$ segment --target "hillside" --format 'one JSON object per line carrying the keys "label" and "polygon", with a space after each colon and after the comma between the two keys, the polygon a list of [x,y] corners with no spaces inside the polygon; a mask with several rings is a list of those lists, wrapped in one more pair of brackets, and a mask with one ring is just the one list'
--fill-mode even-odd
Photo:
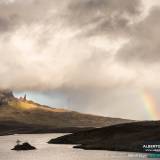
{"label": "hillside", "polygon": [[[56,130],[64,132],[70,131],[70,132],[74,131],[78,131],[84,129],[90,128],[101,127],[116,124],[128,122],[130,122],[129,120],[114,118],[110,118],[80,113],[63,109],[51,108],[47,106],[41,105],[32,101],[27,100],[22,98],[18,99],[13,96],[12,92],[6,91],[1,91],[0,94],[0,122],[1,124],[5,124],[6,127],[1,127],[0,134],[13,132],[17,133],[21,132],[25,130],[25,134],[27,132],[34,132],[38,130],[42,130],[42,128],[44,128],[42,132],[52,132]],[[26,128],[31,128],[27,130]],[[6,128],[5,130],[2,128]],[[18,127],[13,127],[16,126]]]}
{"label": "hillside", "polygon": [[151,145],[149,144],[155,145],[159,145],[160,147],[160,134],[159,136],[160,130],[160,121],[145,121],[143,122],[138,122],[122,124],[115,125],[96,129],[85,131],[83,131],[60,137],[55,139],[51,139],[48,143],[53,144],[77,144],[76,148],[88,149],[95,150],[106,150],[119,151],[140,152],[155,152],[153,151],[148,151],[143,148],[143,145]]}

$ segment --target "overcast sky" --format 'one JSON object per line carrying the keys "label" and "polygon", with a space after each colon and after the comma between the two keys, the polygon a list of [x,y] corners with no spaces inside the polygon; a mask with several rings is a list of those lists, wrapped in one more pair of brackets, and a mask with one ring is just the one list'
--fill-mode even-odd
{"label": "overcast sky", "polygon": [[0,0],[0,89],[13,89],[17,94],[28,91],[31,97],[43,103],[58,107],[60,106],[79,111],[108,116],[121,117],[135,119],[150,119],[144,108],[140,93],[144,90],[151,92],[157,101],[160,97],[159,91],[160,87],[160,46],[160,1],[158,0],[68,0]]}

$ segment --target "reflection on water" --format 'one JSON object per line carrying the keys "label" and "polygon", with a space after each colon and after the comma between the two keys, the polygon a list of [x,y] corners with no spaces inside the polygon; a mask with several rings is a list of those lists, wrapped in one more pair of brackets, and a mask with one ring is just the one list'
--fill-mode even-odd
{"label": "reflection on water", "polygon": [[[147,159],[145,154],[127,153],[118,152],[102,151],[98,151],[75,149],[72,148],[72,145],[59,145],[47,144],[46,142],[52,138],[55,138],[62,135],[63,134],[38,134],[34,135],[20,135],[4,136],[0,137],[0,160],[136,160]],[[18,139],[24,142],[29,142],[29,143],[37,148],[37,150],[29,151],[19,151],[19,152],[10,150],[12,149],[15,144],[17,139]]]}

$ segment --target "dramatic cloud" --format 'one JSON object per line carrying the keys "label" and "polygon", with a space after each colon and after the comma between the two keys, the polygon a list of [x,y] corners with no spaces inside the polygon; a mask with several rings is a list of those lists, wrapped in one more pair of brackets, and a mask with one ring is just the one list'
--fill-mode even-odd
{"label": "dramatic cloud", "polygon": [[156,7],[154,8],[153,8],[148,16],[142,21],[134,26],[133,31],[132,30],[130,41],[125,45],[122,48],[119,52],[118,57],[122,60],[129,63],[130,62],[148,63],[146,64],[154,63],[158,63],[160,59],[160,47],[159,49],[160,43],[160,38],[159,36],[160,32],[159,27],[160,29],[160,23],[159,19],[160,13],[160,7]]}
{"label": "dramatic cloud", "polygon": [[[153,5],[158,6],[160,1],[144,0],[142,2],[139,0],[60,0],[62,1],[54,0],[0,0],[0,88],[17,90],[21,91],[25,90],[38,91],[49,91],[60,92],[68,96],[72,106],[84,105],[79,111],[88,110],[91,105],[97,113],[96,106],[104,107],[106,112],[112,114],[116,109],[119,101],[128,112],[128,110],[124,102],[119,96],[117,99],[117,104],[112,101],[113,97],[127,90],[128,93],[129,88],[160,88],[159,75],[160,68],[158,63],[159,59],[159,28],[160,24],[158,19],[160,12],[158,7],[152,8]],[[122,112],[116,115],[122,116]],[[127,100],[126,104],[130,103]],[[120,110],[120,109],[117,110],[117,114]]]}
{"label": "dramatic cloud", "polygon": [[[95,25],[97,29],[99,21],[108,22],[108,33],[112,30],[114,23],[117,29],[125,27],[126,26],[120,26],[119,22],[124,18],[129,24],[129,17],[131,17],[138,14],[140,5],[137,0],[130,1],[126,0],[122,0],[121,6],[118,1],[105,0],[97,1],[93,0],[87,1],[62,1],[60,2],[48,0],[47,1],[35,0],[24,1],[20,0],[16,0],[5,3],[1,3],[0,6],[1,19],[0,27],[2,33],[0,39],[0,53],[1,61],[0,65],[1,69],[0,73],[1,79],[1,88],[11,88],[21,90],[25,89],[44,90],[62,88],[79,88],[86,90],[86,88],[108,88],[125,82],[127,83],[131,80],[135,73],[133,72],[128,73],[128,71],[122,66],[113,61],[113,56],[118,49],[126,40],[120,37],[110,42],[105,36],[99,35],[98,30],[94,37],[87,36],[83,37],[79,37],[79,33],[88,32],[85,26],[88,24],[95,26],[92,23],[93,19],[96,18]],[[102,32],[107,32],[102,29]]]}
{"label": "dramatic cloud", "polygon": [[70,24],[76,27],[82,27],[84,32],[83,34],[86,34],[86,36],[93,35],[93,36],[99,34],[97,35],[103,34],[107,35],[111,34],[111,33],[115,35],[119,33],[125,33],[126,35],[126,30],[128,30],[129,25],[134,21],[136,17],[140,15],[141,9],[141,1],[137,0],[98,0],[76,0],[69,4],[68,9],[67,15],[66,16],[69,21]]}
{"label": "dramatic cloud", "polygon": [[23,0],[3,1],[1,0],[0,3],[0,20],[2,21],[0,24],[0,28],[5,28],[16,29],[16,30],[20,28],[21,26],[26,25],[38,24],[42,23],[48,25],[51,23],[53,24],[57,22],[57,20],[62,13],[66,2],[68,1],[66,0],[65,2],[64,0],[60,1],[54,0],[55,1],[48,0],[42,1],[44,0],[29,0],[25,1]]}

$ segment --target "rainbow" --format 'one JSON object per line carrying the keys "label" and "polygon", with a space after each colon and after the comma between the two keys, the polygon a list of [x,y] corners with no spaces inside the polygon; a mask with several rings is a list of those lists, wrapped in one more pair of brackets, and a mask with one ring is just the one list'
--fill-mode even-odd
{"label": "rainbow", "polygon": [[155,99],[150,93],[151,92],[146,91],[142,91],[141,93],[143,102],[146,110],[149,116],[152,120],[159,120],[160,118],[160,113],[158,109],[157,108],[156,100]]}

